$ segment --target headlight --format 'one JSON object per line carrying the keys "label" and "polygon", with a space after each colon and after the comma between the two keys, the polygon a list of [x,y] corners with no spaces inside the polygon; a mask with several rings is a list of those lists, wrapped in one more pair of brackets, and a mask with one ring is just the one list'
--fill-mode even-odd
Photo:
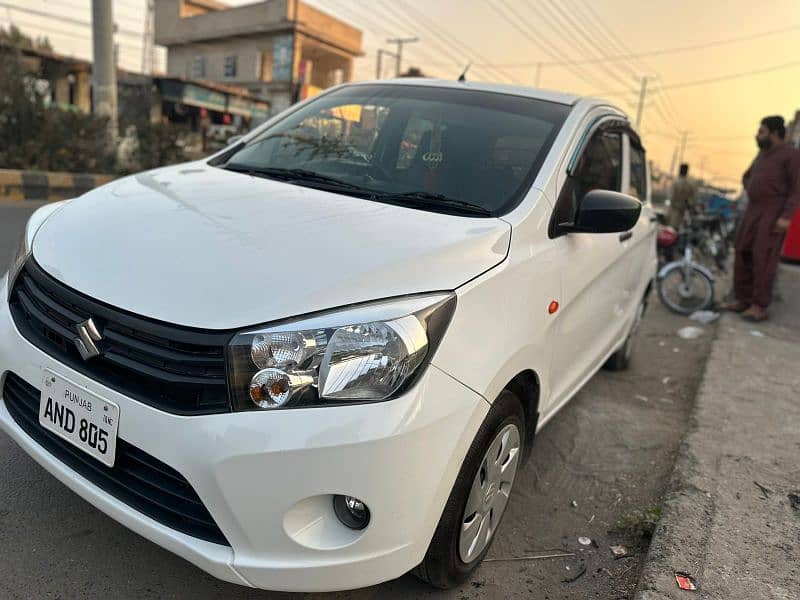
{"label": "headlight", "polygon": [[235,411],[319,406],[340,403],[387,400],[410,386],[424,361],[430,357],[441,339],[455,307],[455,295],[451,293],[415,296],[365,305],[237,334],[228,346],[228,381]]}

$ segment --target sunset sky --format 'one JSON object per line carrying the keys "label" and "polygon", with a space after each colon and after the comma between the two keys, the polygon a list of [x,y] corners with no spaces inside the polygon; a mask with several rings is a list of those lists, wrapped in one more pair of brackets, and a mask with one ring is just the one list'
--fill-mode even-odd
{"label": "sunset sky", "polygon": [[[800,0],[543,0],[307,0],[364,30],[364,57],[357,61],[357,79],[374,79],[377,48],[394,49],[384,41],[389,37],[420,37],[420,42],[406,46],[404,67],[417,66],[429,75],[455,79],[465,64],[472,61],[469,79],[535,85],[536,63],[542,62],[540,87],[608,97],[635,116],[641,77],[648,76],[648,93],[642,123],[643,137],[651,156],[661,168],[669,168],[681,131],[690,131],[685,157],[696,173],[733,186],[755,153],[754,134],[761,116],[778,113],[790,120],[800,105]],[[89,0],[0,0],[0,26],[12,21],[29,34],[47,35],[58,52],[91,58]],[[134,70],[141,65],[141,38],[135,34],[143,30],[145,0],[114,0],[115,16],[120,28],[121,66]],[[40,9],[53,16],[39,16],[14,10],[14,6]],[[229,0],[232,5],[248,4],[248,0]],[[562,64],[581,60],[583,64]]]}

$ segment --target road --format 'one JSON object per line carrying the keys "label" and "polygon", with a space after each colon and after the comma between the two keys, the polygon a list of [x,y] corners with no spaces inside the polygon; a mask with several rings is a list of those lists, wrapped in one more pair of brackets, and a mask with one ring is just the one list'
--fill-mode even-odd
{"label": "road", "polygon": [[[600,372],[537,436],[532,458],[518,476],[509,509],[488,558],[470,582],[460,588],[443,593],[432,591],[409,575],[379,586],[340,594],[295,595],[251,590],[217,581],[181,559],[157,547],[108,518],[52,478],[2,433],[0,437],[0,544],[4,556],[0,564],[0,596],[4,598],[190,598],[197,599],[232,597],[249,600],[441,598],[463,600],[469,598],[631,598],[645,547],[622,559],[614,559],[608,546],[625,540],[609,531],[623,516],[659,505],[687,420],[714,330],[709,326],[699,339],[683,340],[675,332],[690,322],[666,312],[654,297],[639,336],[631,369],[624,373]],[[9,258],[31,205],[0,203],[0,261]],[[555,549],[572,552],[575,556],[538,560],[512,560]],[[597,545],[581,546],[577,537],[589,536]]]}

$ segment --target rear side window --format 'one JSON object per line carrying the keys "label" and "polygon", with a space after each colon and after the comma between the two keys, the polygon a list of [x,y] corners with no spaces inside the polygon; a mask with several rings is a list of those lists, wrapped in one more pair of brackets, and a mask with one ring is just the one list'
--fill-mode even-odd
{"label": "rear side window", "polygon": [[621,191],[622,158],[621,147],[621,134],[617,131],[608,131],[598,130],[593,136],[586,146],[573,175],[568,178],[559,196],[556,208],[555,224],[573,223],[578,202],[588,191],[599,190]]}
{"label": "rear side window", "polygon": [[636,197],[644,203],[647,199],[647,184],[645,154],[644,150],[632,144],[630,145],[630,188],[627,193]]}

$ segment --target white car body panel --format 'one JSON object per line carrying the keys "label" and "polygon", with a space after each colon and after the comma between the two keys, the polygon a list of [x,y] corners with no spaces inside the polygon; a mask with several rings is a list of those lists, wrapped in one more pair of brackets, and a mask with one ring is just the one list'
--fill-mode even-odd
{"label": "white car body panel", "polygon": [[[390,402],[332,408],[236,413],[186,417],[168,414],[126,397],[59,363],[25,340],[15,329],[6,303],[0,305],[0,370],[9,369],[36,387],[47,368],[120,406],[120,437],[181,472],[200,496],[233,548],[199,540],[171,529],[125,505],[75,473],[31,439],[14,420],[0,401],[0,427],[41,464],[71,489],[127,527],[225,581],[276,590],[311,591],[351,589],[400,576],[423,557],[468,447],[490,407],[484,399],[433,366],[408,393]],[[344,492],[363,498],[368,505],[380,508],[363,534],[351,539],[341,534],[342,527],[325,527],[334,517],[328,501],[324,515],[296,516],[306,526],[288,528],[286,516],[304,498]],[[0,292],[6,292],[4,276]]]}
{"label": "white car body panel", "polygon": [[413,293],[453,289],[506,258],[511,226],[499,219],[457,217],[388,205],[231,172],[199,163],[190,163],[143,173],[93,190],[47,220],[35,237],[33,251],[38,263],[59,281],[107,304],[165,322],[208,329],[237,328],[345,305]]}
{"label": "white car body panel", "polygon": [[[519,374],[530,373],[538,382],[539,429],[555,414],[623,343],[656,269],[655,230],[647,203],[629,241],[616,234],[572,234],[550,239],[547,229],[570,162],[592,124],[604,114],[625,121],[624,113],[602,101],[537,90],[487,84],[407,80],[390,83],[473,89],[528,96],[573,106],[526,197],[503,218],[468,218],[397,207],[229,172],[198,162],[148,172],[101,187],[53,212],[33,237],[33,256],[48,274],[83,294],[133,313],[168,323],[211,330],[237,329],[372,300],[431,291],[454,291],[458,299],[451,322],[431,362],[415,384],[393,401],[347,406],[182,417],[157,410],[113,390],[55,360],[23,338],[14,325],[7,302],[6,278],[0,281],[0,381],[10,371],[37,387],[44,369],[50,369],[120,406],[119,436],[180,472],[192,485],[232,546],[226,547],[181,534],[137,512],[71,471],[26,435],[0,401],[0,426],[43,466],[81,496],[128,527],[222,579],[245,585],[291,591],[341,590],[370,585],[402,575],[422,560],[470,444],[500,392]],[[346,534],[332,513],[331,493],[361,497],[372,510],[373,520],[363,532]],[[630,183],[629,161],[623,160],[622,188]],[[628,137],[623,136],[623,159],[629,155]]]}

